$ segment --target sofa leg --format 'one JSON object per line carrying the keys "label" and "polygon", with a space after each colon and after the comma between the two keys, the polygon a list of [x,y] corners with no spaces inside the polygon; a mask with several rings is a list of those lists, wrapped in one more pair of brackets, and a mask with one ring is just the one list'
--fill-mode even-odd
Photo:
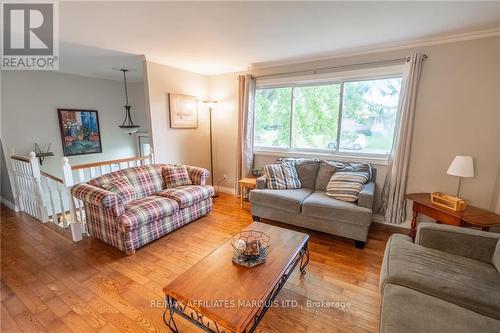
{"label": "sofa leg", "polygon": [[127,251],[125,252],[127,256],[131,256],[131,255],[135,254],[136,251],[134,250],[130,250],[132,251]]}
{"label": "sofa leg", "polygon": [[355,247],[359,249],[363,249],[365,246],[365,242],[363,241],[355,240]]}
{"label": "sofa leg", "polygon": [[253,215],[252,216],[253,221],[257,222],[261,222],[261,217]]}

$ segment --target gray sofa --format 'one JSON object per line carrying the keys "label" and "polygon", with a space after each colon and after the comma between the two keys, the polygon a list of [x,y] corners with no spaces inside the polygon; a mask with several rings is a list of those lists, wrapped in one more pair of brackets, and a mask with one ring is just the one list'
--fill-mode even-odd
{"label": "gray sofa", "polygon": [[420,223],[414,244],[408,236],[396,234],[391,236],[386,247],[380,278],[382,297],[380,333],[397,333],[401,332],[418,333],[447,333],[500,332],[500,234],[431,223]]}
{"label": "gray sofa", "polygon": [[[292,161],[296,162],[297,173],[302,185],[301,189],[283,190],[272,190],[267,188],[267,177],[258,177],[256,188],[250,192],[251,211],[255,221],[263,218],[273,220],[345,237],[355,240],[356,247],[363,248],[367,238],[372,219],[372,207],[375,188],[375,170],[368,164],[318,160],[319,159],[292,159],[288,158],[277,161]],[[326,195],[326,187],[332,175],[337,171],[350,170],[368,172],[370,176],[369,182],[363,186],[358,202],[354,204],[334,199]]]}

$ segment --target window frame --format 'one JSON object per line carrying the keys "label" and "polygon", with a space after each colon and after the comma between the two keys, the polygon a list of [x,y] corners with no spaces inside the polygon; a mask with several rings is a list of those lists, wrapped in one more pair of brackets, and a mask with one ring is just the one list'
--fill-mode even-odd
{"label": "window frame", "polygon": [[[340,151],[340,139],[342,126],[344,83],[349,82],[369,81],[382,79],[401,78],[403,87],[406,77],[406,66],[402,65],[394,65],[396,66],[381,67],[312,75],[296,77],[280,77],[272,79],[257,79],[256,86],[256,90],[264,89],[283,88],[287,87],[291,88],[291,98],[290,115],[291,119],[289,133],[289,145],[287,148],[279,147],[257,146],[255,142],[255,125],[253,136],[254,154],[258,155],[267,156],[300,157],[318,157],[348,159],[352,161],[356,161],[367,162],[386,165],[390,156],[390,152],[384,154],[353,152],[346,152]],[[294,134],[294,89],[297,87],[306,87],[322,85],[328,85],[331,84],[340,84],[339,101],[338,128],[336,142],[336,149],[308,148],[295,148],[293,140]],[[254,112],[254,124],[256,119],[256,112]],[[401,94],[400,94],[398,103],[401,103]]]}

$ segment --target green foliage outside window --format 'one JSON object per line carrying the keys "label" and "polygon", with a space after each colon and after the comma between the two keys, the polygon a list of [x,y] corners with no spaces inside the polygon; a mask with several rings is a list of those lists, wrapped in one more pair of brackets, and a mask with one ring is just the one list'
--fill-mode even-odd
{"label": "green foliage outside window", "polygon": [[[401,78],[380,79],[359,81],[346,81],[342,86],[340,83],[291,87],[257,89],[255,101],[255,147],[268,147],[304,149],[323,149],[378,154],[386,154],[391,150],[397,113],[399,96],[402,80]],[[342,101],[342,115],[340,142],[337,143],[338,120]],[[343,85],[343,101],[340,100],[340,91]],[[293,115],[293,128],[290,132],[291,122]]]}

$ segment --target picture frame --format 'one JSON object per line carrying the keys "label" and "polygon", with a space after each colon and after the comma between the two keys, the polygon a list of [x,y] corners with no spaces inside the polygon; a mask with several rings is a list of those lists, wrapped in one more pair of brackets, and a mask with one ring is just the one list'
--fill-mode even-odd
{"label": "picture frame", "polygon": [[64,156],[86,155],[87,154],[102,153],[102,143],[100,133],[100,126],[97,110],[75,109],[57,108],[61,139]]}
{"label": "picture frame", "polygon": [[169,116],[170,124],[170,128],[183,129],[194,129],[198,128],[198,98],[195,96],[171,93],[168,93]]}

